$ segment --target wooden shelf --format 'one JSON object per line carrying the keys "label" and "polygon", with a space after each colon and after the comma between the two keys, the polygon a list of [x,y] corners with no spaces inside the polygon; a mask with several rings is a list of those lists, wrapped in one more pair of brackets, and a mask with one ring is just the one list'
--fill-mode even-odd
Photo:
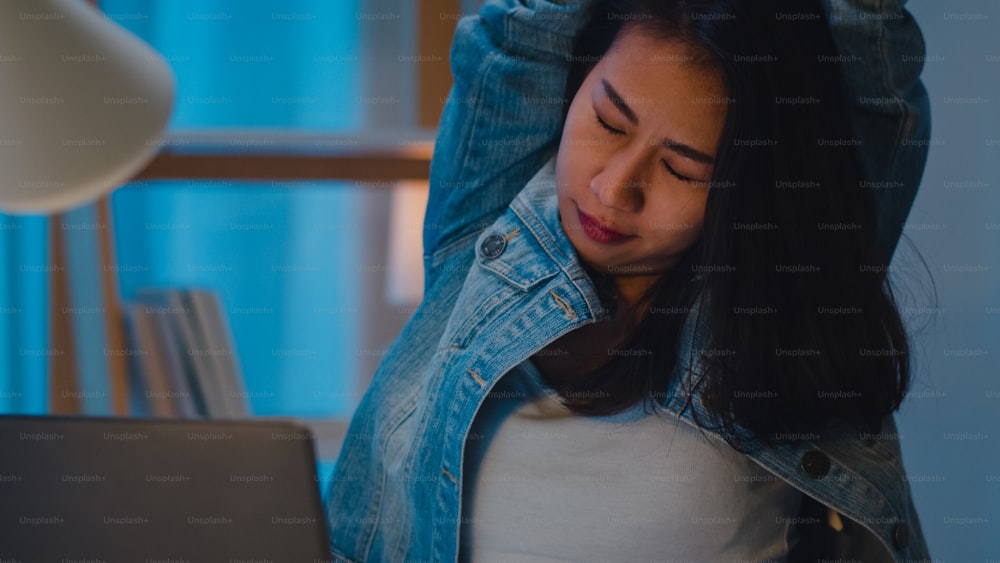
{"label": "wooden shelf", "polygon": [[163,140],[161,152],[134,180],[197,179],[246,181],[275,180],[344,180],[385,182],[428,179],[434,143],[429,133],[357,136],[331,136],[263,131],[212,132],[171,134]]}

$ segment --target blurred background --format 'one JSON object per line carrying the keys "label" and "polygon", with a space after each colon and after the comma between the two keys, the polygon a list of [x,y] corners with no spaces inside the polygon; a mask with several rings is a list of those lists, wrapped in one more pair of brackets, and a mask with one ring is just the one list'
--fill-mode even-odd
{"label": "blurred background", "polygon": [[[421,297],[420,234],[426,186],[421,181],[306,179],[273,179],[252,165],[255,154],[282,153],[286,170],[310,166],[303,158],[339,149],[403,152],[424,161],[450,83],[447,54],[453,27],[461,15],[476,11],[477,0],[175,0],[99,0],[105,15],[153,45],[168,61],[178,80],[177,100],[165,146],[215,159],[239,157],[229,178],[171,180],[151,174],[117,189],[110,198],[111,221],[103,224],[93,204],[51,218],[0,216],[0,262],[7,264],[0,289],[0,413],[58,413],[70,398],[79,413],[114,415],[105,329],[108,304],[102,288],[99,234],[111,235],[115,255],[113,268],[121,300],[130,301],[141,287],[198,287],[216,292],[227,315],[245,383],[245,398],[254,416],[298,417],[308,422],[319,438],[321,476],[331,469],[346,425],[379,360]],[[1000,560],[1000,371],[995,356],[1000,353],[1000,77],[1000,4],[995,0],[910,0],[908,6],[924,32],[927,49],[923,78],[932,100],[930,153],[923,182],[892,264],[895,288],[913,337],[914,386],[898,417],[907,471],[933,557],[942,561]],[[52,322],[65,322],[77,343],[71,360],[80,383],[70,396],[54,396],[52,366],[64,353],[51,343]],[[54,229],[63,242],[69,304],[53,312],[50,243]]]}
{"label": "blurred background", "polygon": [[[1000,558],[1000,364],[996,361],[1000,350],[1000,112],[1000,44],[994,30],[1000,21],[1000,4],[994,0],[911,0],[906,4],[924,32],[927,54],[922,78],[931,96],[932,116],[929,155],[924,177],[893,262],[895,285],[904,296],[904,317],[909,321],[914,351],[914,385],[897,418],[911,487],[933,558],[942,561],[980,561]],[[936,287],[938,303],[930,301]]]}
{"label": "blurred background", "polygon": [[[477,7],[461,0],[291,0],[280,2],[264,0],[79,0],[96,4],[106,16],[152,45],[167,60],[177,79],[176,103],[163,149],[208,159],[192,172],[190,161],[167,161],[150,180],[141,176],[110,195],[110,224],[100,221],[98,204],[85,205],[57,217],[0,215],[0,260],[9,265],[0,289],[0,412],[119,414],[108,374],[114,369],[105,328],[113,309],[104,293],[100,236],[110,236],[114,251],[111,266],[122,302],[130,302],[140,288],[197,288],[216,292],[227,317],[244,378],[247,409],[255,415],[305,419],[318,437],[321,475],[329,474],[349,418],[384,352],[419,302],[422,289],[421,232],[426,183],[395,181],[393,170],[361,171],[368,180],[342,181],[307,171],[316,178],[290,179],[312,164],[306,160],[347,151],[369,157],[366,168],[377,168],[399,151],[424,163],[424,178],[438,118],[450,85],[447,51],[457,19]],[[68,304],[50,301],[55,272],[65,270]],[[193,176],[206,169],[225,169],[230,178],[165,179],[161,176]],[[54,343],[54,332],[68,328],[75,345],[71,351]],[[264,173],[252,161],[261,154],[282,156]],[[64,262],[56,265],[49,249],[56,243],[64,249]],[[77,381],[63,390],[57,381],[70,370]],[[130,414],[141,414],[141,398],[132,397]]]}

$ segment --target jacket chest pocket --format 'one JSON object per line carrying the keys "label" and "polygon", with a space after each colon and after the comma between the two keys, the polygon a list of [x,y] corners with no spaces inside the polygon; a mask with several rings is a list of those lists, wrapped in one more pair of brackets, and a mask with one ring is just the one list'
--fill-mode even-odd
{"label": "jacket chest pocket", "polygon": [[557,263],[546,253],[533,234],[509,210],[497,222],[480,234],[475,243],[475,255],[474,262],[466,277],[445,331],[445,340],[452,347],[464,349],[472,338],[494,320],[509,312],[514,307],[525,300],[532,291],[542,284],[558,275],[561,271]]}
{"label": "jacket chest pocket", "polygon": [[536,285],[557,275],[560,270],[559,265],[548,255],[532,232],[509,210],[495,223],[480,234],[475,243],[476,259],[478,266],[512,286],[522,291],[528,291]]}

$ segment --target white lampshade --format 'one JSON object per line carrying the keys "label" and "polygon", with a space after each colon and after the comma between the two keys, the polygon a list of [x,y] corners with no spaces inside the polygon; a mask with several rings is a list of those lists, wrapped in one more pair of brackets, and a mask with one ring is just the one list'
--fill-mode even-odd
{"label": "white lampshade", "polygon": [[0,210],[7,213],[58,213],[98,198],[140,171],[155,154],[173,107],[175,84],[171,70],[159,54],[83,0],[0,0]]}

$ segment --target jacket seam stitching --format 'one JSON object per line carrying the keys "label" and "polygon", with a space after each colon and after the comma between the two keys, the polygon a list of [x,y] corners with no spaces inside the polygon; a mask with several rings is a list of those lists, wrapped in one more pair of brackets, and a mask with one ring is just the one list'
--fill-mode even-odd
{"label": "jacket seam stitching", "polygon": [[[386,455],[389,439],[399,428],[416,410],[417,401],[415,397],[410,401],[413,405],[405,408],[404,413],[398,420],[389,425],[390,429],[386,435],[386,439],[381,448],[381,458],[386,459]],[[385,496],[386,476],[385,471],[381,471],[380,485],[378,491],[378,501],[376,504],[375,514],[381,519],[383,501]],[[378,522],[373,522],[364,552],[364,560],[368,559],[378,526]]]}

